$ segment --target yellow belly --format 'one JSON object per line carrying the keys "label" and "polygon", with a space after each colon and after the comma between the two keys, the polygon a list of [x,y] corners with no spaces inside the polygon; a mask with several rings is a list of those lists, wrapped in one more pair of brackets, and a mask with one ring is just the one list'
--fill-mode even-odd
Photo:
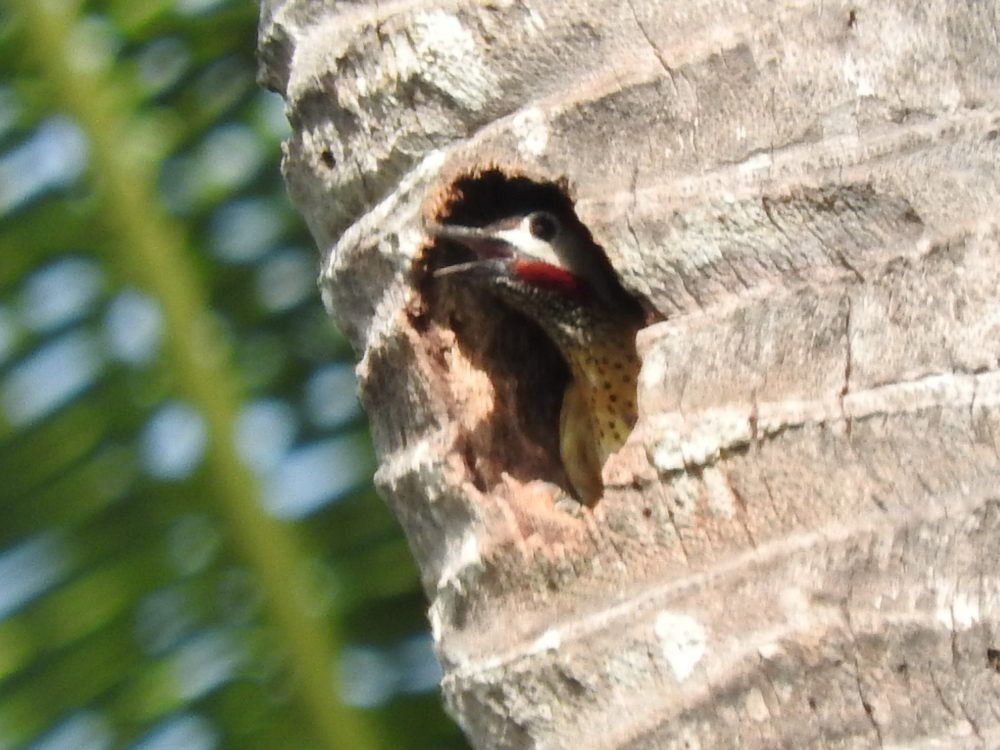
{"label": "yellow belly", "polygon": [[592,422],[580,390],[573,380],[567,388],[563,400],[560,417],[560,452],[564,468],[578,500],[586,505],[593,505],[604,491],[600,472],[604,462],[599,458],[599,450],[595,440]]}
{"label": "yellow belly", "polygon": [[603,493],[601,470],[607,458],[624,444],[636,420],[636,384],[639,366],[634,350],[590,351],[570,362],[573,378],[564,395],[560,420],[560,451],[566,473],[580,501],[592,506]]}

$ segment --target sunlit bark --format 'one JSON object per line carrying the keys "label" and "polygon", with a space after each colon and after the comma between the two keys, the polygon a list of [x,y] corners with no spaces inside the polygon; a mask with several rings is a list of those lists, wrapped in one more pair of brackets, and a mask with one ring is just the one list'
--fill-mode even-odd
{"label": "sunlit bark", "polygon": [[[285,95],[294,131],[284,160],[288,186],[323,252],[322,288],[333,315],[357,346],[362,393],[381,458],[378,485],[407,532],[427,590],[447,706],[478,748],[993,747],[1000,743],[1000,453],[1000,327],[997,3],[844,3],[616,2],[346,3],[272,0],[261,10],[262,79]],[[501,309],[439,291],[414,262],[428,244],[421,223],[448,207],[450,180],[488,164],[542,181],[566,180],[584,220],[628,286],[662,319],[640,333],[639,422],[625,448],[604,466],[605,495],[592,512],[563,510],[541,407],[535,413],[525,388],[547,404],[553,398],[538,362],[550,354]]]}

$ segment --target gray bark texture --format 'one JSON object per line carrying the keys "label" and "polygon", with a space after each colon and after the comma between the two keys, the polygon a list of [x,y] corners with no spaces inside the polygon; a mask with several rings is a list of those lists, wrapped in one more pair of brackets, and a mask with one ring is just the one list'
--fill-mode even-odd
{"label": "gray bark texture", "polygon": [[[261,80],[284,95],[293,129],[283,159],[287,185],[323,253],[321,287],[329,310],[358,350],[360,387],[381,461],[376,483],[407,533],[427,593],[446,706],[477,748],[1000,748],[1000,123],[1000,7],[994,0],[756,1],[481,0],[477,2],[265,0],[260,13]],[[434,251],[423,227],[468,195],[452,183],[489,170],[567,186],[576,208],[624,282],[659,318],[640,333],[639,421],[627,443],[604,467],[605,494],[592,510],[557,503],[561,469],[552,448],[557,391],[550,382],[551,346],[493,301],[446,290],[419,268]]]}

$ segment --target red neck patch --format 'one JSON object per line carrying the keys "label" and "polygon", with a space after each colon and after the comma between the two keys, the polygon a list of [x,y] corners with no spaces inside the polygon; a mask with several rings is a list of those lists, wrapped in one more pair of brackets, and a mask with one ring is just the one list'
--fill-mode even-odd
{"label": "red neck patch", "polygon": [[539,260],[516,259],[512,264],[512,271],[519,279],[528,284],[553,291],[567,296],[579,299],[586,296],[586,287],[584,282],[570,272],[564,269]]}

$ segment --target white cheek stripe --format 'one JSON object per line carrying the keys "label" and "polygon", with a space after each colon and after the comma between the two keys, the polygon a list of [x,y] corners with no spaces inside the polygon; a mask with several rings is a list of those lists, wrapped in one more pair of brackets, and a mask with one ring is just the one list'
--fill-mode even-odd
{"label": "white cheek stripe", "polygon": [[496,236],[512,245],[519,252],[558,267],[564,267],[563,263],[555,253],[551,245],[535,237],[526,229],[522,227],[497,232]]}

